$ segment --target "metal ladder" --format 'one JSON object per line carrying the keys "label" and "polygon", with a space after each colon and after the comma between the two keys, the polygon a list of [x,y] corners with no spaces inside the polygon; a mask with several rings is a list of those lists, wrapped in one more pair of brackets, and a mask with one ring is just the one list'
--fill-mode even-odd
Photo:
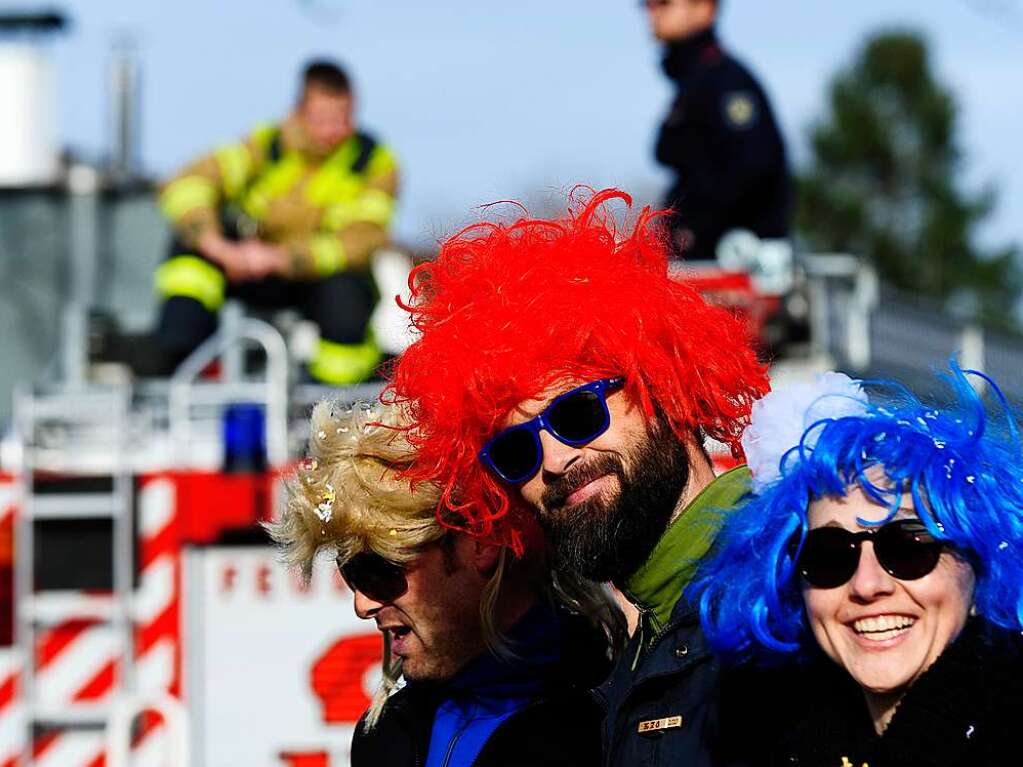
{"label": "metal ladder", "polygon": [[[33,745],[40,732],[56,732],[64,735],[93,733],[101,743],[111,712],[109,704],[50,704],[40,699],[37,663],[38,649],[43,632],[71,621],[92,621],[113,633],[116,671],[112,695],[132,689],[134,647],[132,615],[134,553],[133,540],[133,482],[129,452],[131,392],[128,387],[106,388],[87,387],[46,392],[33,390],[16,393],[15,422],[23,447],[20,481],[20,515],[16,523],[15,582],[15,640],[23,659],[22,690],[28,730],[24,767],[36,764]],[[37,587],[40,563],[36,554],[45,546],[46,535],[64,522],[109,520],[112,538],[110,543],[112,591],[93,595],[76,590],[43,590]],[[48,474],[66,479],[85,480],[101,487],[98,491],[41,492],[40,479]]]}

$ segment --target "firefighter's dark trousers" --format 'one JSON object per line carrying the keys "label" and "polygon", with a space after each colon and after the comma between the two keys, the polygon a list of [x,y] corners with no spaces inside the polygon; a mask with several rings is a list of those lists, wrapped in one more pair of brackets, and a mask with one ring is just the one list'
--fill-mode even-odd
{"label": "firefighter's dark trousers", "polygon": [[219,310],[226,298],[237,298],[247,305],[260,309],[295,308],[306,318],[320,325],[320,342],[308,370],[314,379],[333,385],[353,384],[370,379],[382,359],[368,325],[377,299],[376,287],[368,274],[345,271],[311,281],[293,281],[270,277],[254,281],[230,283],[218,265],[175,242],[170,256],[156,271],[156,288],[163,299],[156,331],[157,340],[174,367],[217,329]]}

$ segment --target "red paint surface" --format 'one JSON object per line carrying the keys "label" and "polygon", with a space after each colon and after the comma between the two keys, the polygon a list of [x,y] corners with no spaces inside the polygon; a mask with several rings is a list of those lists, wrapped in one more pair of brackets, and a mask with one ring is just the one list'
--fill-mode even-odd
{"label": "red paint surface", "polygon": [[363,678],[372,667],[382,662],[382,640],[378,633],[343,638],[332,645],[314,664],[311,671],[311,686],[321,703],[323,718],[326,723],[356,723],[370,704],[370,700],[363,688]]}

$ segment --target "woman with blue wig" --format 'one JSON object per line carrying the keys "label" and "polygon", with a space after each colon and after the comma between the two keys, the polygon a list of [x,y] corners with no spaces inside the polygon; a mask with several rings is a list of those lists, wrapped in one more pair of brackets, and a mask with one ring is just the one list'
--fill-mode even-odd
{"label": "woman with blue wig", "polygon": [[[759,718],[755,764],[781,764],[805,767],[905,767],[909,765],[1014,765],[1023,763],[1018,746],[1023,718],[1023,468],[1018,432],[1002,393],[988,377],[953,365],[949,381],[955,398],[947,407],[929,407],[896,383],[881,387],[883,398],[868,398],[861,383],[837,373],[821,374],[816,382],[773,393],[756,404],[743,442],[754,478],[751,499],[725,522],[716,551],[692,586],[709,641],[720,653],[761,678],[763,696],[748,696],[745,722]],[[989,415],[970,378],[992,391],[1005,418]]]}

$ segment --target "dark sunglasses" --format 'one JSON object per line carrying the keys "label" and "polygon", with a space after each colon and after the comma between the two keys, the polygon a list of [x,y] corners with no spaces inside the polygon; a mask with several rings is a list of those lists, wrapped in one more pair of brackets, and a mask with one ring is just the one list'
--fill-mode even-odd
{"label": "dark sunglasses", "polygon": [[363,552],[353,556],[344,563],[338,562],[340,573],[344,581],[353,592],[358,592],[375,602],[390,603],[404,595],[409,590],[404,568],[372,552]]}
{"label": "dark sunglasses", "polygon": [[503,430],[490,439],[477,455],[483,464],[505,482],[515,484],[523,483],[537,472],[542,462],[542,448],[539,432],[545,430],[562,443],[574,447],[584,445],[604,433],[610,425],[610,416],[606,401],[607,394],[624,386],[624,378],[609,378],[585,384],[559,395],[540,413],[530,420]]}
{"label": "dark sunglasses", "polygon": [[640,8],[649,10],[663,7],[671,5],[675,3],[675,0],[639,0],[639,4]]}
{"label": "dark sunglasses", "polygon": [[810,585],[819,588],[835,588],[848,582],[858,569],[862,541],[870,541],[879,564],[890,575],[900,580],[914,580],[924,577],[936,567],[945,544],[934,538],[920,521],[907,519],[887,523],[874,530],[855,533],[838,527],[821,527],[807,532],[797,563],[799,571]]}

